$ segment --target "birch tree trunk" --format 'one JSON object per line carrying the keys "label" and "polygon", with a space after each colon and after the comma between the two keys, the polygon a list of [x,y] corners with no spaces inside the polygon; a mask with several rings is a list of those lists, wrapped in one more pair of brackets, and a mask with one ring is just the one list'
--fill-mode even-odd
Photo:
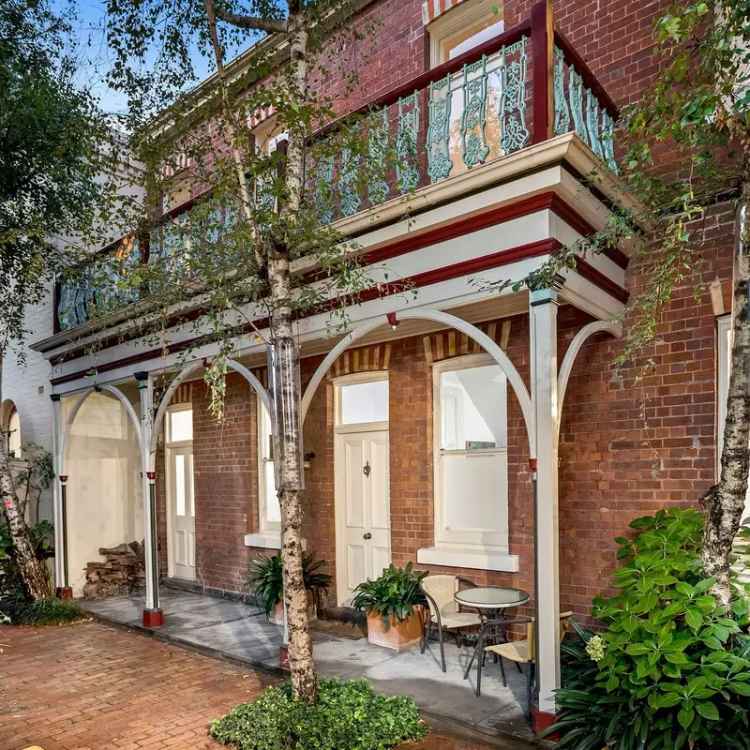
{"label": "birch tree trunk", "polygon": [[714,592],[726,605],[731,597],[730,578],[731,550],[742,521],[748,482],[748,470],[750,463],[750,203],[750,181],[745,181],[737,214],[737,245],[733,297],[733,339],[731,357],[731,368],[721,464],[720,482],[704,496],[705,519],[702,558],[706,575],[716,577]]}
{"label": "birch tree trunk", "polygon": [[[282,558],[284,589],[289,637],[289,659],[294,697],[312,703],[317,698],[317,677],[314,666],[302,561],[302,489],[304,485],[300,414],[299,349],[293,333],[291,300],[292,290],[289,247],[275,242],[270,251],[269,266],[272,312],[271,332],[275,354],[273,378],[277,384],[274,422],[275,458],[281,461],[279,494],[282,526]],[[293,216],[299,210],[303,186],[305,137],[301,129],[291,128],[289,135],[285,172],[286,199],[280,209],[282,215]],[[291,85],[299,102],[306,102],[307,52],[307,35],[301,14],[291,13],[289,20],[291,59]]]}
{"label": "birch tree trunk", "polygon": [[[13,548],[12,553],[27,593],[34,601],[51,597],[51,584],[44,562],[36,557],[17,495],[7,450],[7,444],[4,435],[0,435],[0,494]],[[0,353],[0,394],[2,391],[2,357]]]}

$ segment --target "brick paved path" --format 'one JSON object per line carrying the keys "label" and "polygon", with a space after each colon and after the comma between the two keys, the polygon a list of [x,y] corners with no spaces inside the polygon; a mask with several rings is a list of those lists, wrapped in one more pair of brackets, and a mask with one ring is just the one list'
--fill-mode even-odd
{"label": "brick paved path", "polygon": [[[137,634],[92,622],[76,625],[35,629],[0,627],[0,750],[20,750],[36,744],[46,750],[221,750],[223,746],[207,738],[207,725],[238,703],[251,699],[275,679]],[[492,750],[489,746],[469,741],[458,741],[433,733],[425,742],[404,747],[409,750]]]}

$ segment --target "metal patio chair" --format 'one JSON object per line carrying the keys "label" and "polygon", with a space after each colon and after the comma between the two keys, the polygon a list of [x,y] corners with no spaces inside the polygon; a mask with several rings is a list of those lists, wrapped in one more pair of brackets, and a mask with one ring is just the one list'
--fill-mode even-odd
{"label": "metal patio chair", "polygon": [[[489,645],[484,648],[485,653],[491,653],[499,659],[501,673],[504,687],[508,687],[503,659],[505,659],[515,664],[520,674],[523,672],[522,665],[527,665],[527,717],[530,710],[532,689],[535,673],[535,618],[523,616],[503,621],[503,625],[526,624],[526,638],[522,640],[510,640],[503,643]],[[561,643],[570,628],[570,622],[573,616],[572,612],[568,611],[560,614],[560,637]],[[481,688],[481,673],[483,660],[479,659],[476,694],[480,696]]]}
{"label": "metal patio chair", "polygon": [[470,612],[462,612],[454,598],[461,585],[475,587],[474,583],[468,579],[451,575],[429,575],[421,581],[421,590],[427,601],[429,610],[424,619],[421,653],[425,652],[428,640],[432,631],[436,629],[440,647],[442,672],[446,672],[443,631],[455,634],[458,645],[463,630],[480,626],[482,621],[478,614]]}

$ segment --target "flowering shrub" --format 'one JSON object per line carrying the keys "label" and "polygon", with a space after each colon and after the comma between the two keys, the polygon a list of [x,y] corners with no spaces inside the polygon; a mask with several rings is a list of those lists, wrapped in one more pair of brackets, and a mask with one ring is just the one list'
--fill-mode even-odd
{"label": "flowering shrub", "polygon": [[[635,748],[710,750],[717,747],[750,749],[750,639],[741,632],[748,623],[748,607],[745,597],[738,597],[727,611],[710,592],[714,580],[703,577],[699,555],[704,520],[698,511],[673,509],[635,520],[630,526],[637,532],[634,539],[618,538],[620,565],[613,578],[619,594],[594,599],[594,615],[606,628],[598,635],[580,632],[586,648],[575,652],[579,658],[567,667],[568,683],[558,692],[559,720],[549,731],[561,733],[559,747],[598,750],[605,745],[620,750]],[[587,681],[575,677],[575,670],[586,671]]]}

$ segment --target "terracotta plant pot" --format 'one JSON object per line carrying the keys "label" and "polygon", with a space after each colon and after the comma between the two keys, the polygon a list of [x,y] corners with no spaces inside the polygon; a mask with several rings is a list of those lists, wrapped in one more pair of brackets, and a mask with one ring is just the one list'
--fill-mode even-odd
{"label": "terracotta plant pot", "polygon": [[398,651],[409,649],[420,642],[422,635],[422,620],[420,612],[415,608],[407,619],[399,621],[392,616],[385,618],[373,612],[367,615],[368,642],[372,644]]}

